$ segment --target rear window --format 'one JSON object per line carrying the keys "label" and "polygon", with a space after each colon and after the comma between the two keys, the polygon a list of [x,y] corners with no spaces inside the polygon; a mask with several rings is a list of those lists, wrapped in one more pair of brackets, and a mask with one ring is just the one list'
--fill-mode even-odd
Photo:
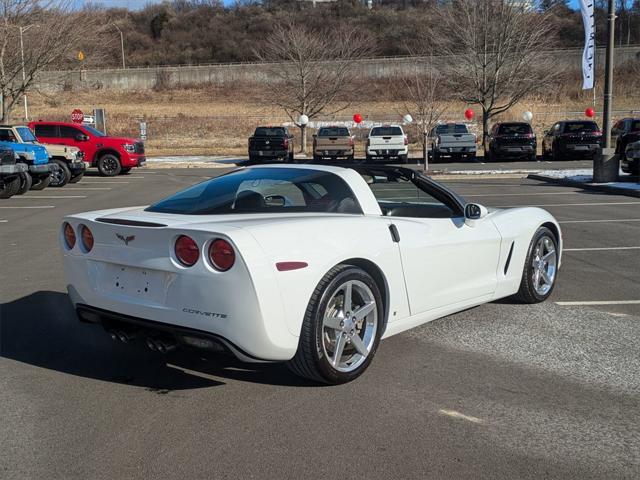
{"label": "rear window", "polygon": [[345,127],[324,127],[319,129],[318,134],[319,137],[327,137],[348,136],[350,135],[349,130]]}
{"label": "rear window", "polygon": [[260,127],[255,130],[254,136],[285,136],[285,129],[281,127]]}
{"label": "rear window", "polygon": [[594,122],[565,122],[564,132],[569,133],[592,132],[598,131],[598,125]]}
{"label": "rear window", "polygon": [[527,124],[501,124],[498,130],[498,134],[505,135],[528,134],[532,133],[531,125]]}
{"label": "rear window", "polygon": [[146,209],[151,212],[194,215],[260,213],[284,213],[305,212],[361,214],[362,211],[352,191],[342,178],[332,173],[306,169],[284,168],[250,168],[229,173],[193,186],[155,204]]}
{"label": "rear window", "polygon": [[82,134],[82,132],[78,129],[74,127],[64,125],[60,125],[60,135],[62,138],[66,138],[75,139],[75,138],[78,134]]}
{"label": "rear window", "polygon": [[58,137],[56,125],[35,125],[35,133],[37,137]]}
{"label": "rear window", "polygon": [[469,132],[465,124],[443,124],[436,127],[436,134],[464,134]]}
{"label": "rear window", "polygon": [[382,127],[376,127],[372,128],[370,135],[374,137],[381,136],[399,136],[403,135],[402,129],[399,127],[386,126]]}
{"label": "rear window", "polygon": [[16,142],[16,137],[11,129],[0,129],[0,141],[12,142]]}

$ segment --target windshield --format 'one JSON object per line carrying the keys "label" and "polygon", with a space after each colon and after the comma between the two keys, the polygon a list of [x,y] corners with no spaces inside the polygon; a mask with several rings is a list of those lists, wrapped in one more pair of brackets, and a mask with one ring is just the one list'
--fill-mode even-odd
{"label": "windshield", "polygon": [[347,136],[351,135],[346,127],[322,127],[318,132],[318,136],[321,137]]}
{"label": "windshield", "polygon": [[564,131],[567,133],[590,132],[594,132],[598,130],[597,124],[594,122],[566,122]]}
{"label": "windshield", "polygon": [[198,184],[165,199],[149,207],[147,211],[154,212],[195,215],[222,214],[311,212],[362,214],[362,211],[352,191],[342,178],[332,173],[314,170],[290,168],[261,168],[257,167],[235,171]]}
{"label": "windshield", "polygon": [[503,124],[499,126],[498,134],[503,135],[515,135],[519,134],[523,135],[533,133],[529,124]]}
{"label": "windshield", "polygon": [[371,131],[370,136],[374,137],[379,136],[399,136],[403,135],[402,129],[399,127],[385,126],[387,127],[374,127]]}
{"label": "windshield", "polygon": [[436,127],[436,134],[464,134],[469,132],[465,124],[443,124]]}
{"label": "windshield", "polygon": [[81,126],[90,133],[95,136],[100,137],[105,137],[106,135],[98,130],[92,127],[85,125]]}
{"label": "windshield", "polygon": [[260,127],[255,130],[254,136],[265,136],[269,137],[274,136],[278,136],[280,137],[285,136],[285,132],[284,128],[280,127]]}
{"label": "windshield", "polygon": [[635,120],[631,122],[630,132],[631,131],[640,131],[640,120]]}
{"label": "windshield", "polygon": [[28,143],[35,143],[38,141],[31,131],[28,127],[17,127],[16,129],[23,142]]}

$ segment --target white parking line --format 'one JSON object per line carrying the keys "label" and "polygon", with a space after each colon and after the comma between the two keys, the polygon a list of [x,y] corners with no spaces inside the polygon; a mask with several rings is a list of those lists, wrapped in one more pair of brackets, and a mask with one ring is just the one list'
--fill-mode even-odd
{"label": "white parking line", "polygon": [[513,196],[526,196],[549,195],[576,195],[584,192],[575,192],[549,192],[527,193],[511,193],[489,194],[473,194],[467,195],[463,194],[462,197],[490,197]]}
{"label": "white parking line", "polygon": [[576,206],[595,206],[618,205],[640,205],[640,202],[594,202],[592,203],[580,203],[558,204],[532,204],[510,205],[491,205],[500,208],[504,208],[527,207],[553,207]]}
{"label": "white parking line", "polygon": [[9,221],[5,220],[0,220],[0,223],[6,223]]}
{"label": "white parking line", "polygon": [[124,181],[114,181],[106,180],[106,179],[102,181],[88,181],[84,180],[82,181],[82,185],[86,185],[87,184],[89,185],[98,184],[102,185],[107,184],[127,184],[130,182]]}
{"label": "white parking line", "polygon": [[466,415],[458,411],[454,410],[445,409],[440,409],[437,413],[453,418],[465,420],[471,422],[471,423],[482,424],[484,423],[484,420],[474,416]]}
{"label": "white parking line", "polygon": [[42,209],[55,208],[55,206],[0,206],[0,209]]}
{"label": "white parking line", "polygon": [[622,300],[620,301],[574,301],[558,302],[554,302],[558,305],[563,306],[570,306],[593,305],[633,305],[640,304],[640,300]]}
{"label": "white parking line", "polygon": [[583,251],[598,251],[621,250],[640,250],[640,246],[625,246],[621,247],[600,247],[578,248],[564,248],[562,252]]}
{"label": "white parking line", "polygon": [[640,219],[598,219],[596,220],[573,220],[559,221],[560,224],[583,223],[600,223],[623,222],[640,222]]}
{"label": "white parking line", "polygon": [[64,195],[56,196],[48,195],[50,196],[40,195],[32,195],[30,196],[20,195],[12,197],[15,200],[23,200],[30,199],[28,200],[39,199],[76,199],[87,198],[86,196],[74,195]]}
{"label": "white parking line", "polygon": [[67,186],[66,189],[77,191],[75,190],[80,190],[84,191],[84,190],[88,191],[107,190],[112,190],[111,188],[103,187],[71,187]]}

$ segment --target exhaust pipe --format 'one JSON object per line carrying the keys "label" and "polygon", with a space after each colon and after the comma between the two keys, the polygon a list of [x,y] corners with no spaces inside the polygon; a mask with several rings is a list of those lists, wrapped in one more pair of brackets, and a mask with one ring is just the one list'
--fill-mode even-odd
{"label": "exhaust pipe", "polygon": [[169,338],[157,338],[147,337],[146,342],[147,346],[150,350],[157,351],[163,354],[169,353],[177,348],[177,344],[173,339]]}

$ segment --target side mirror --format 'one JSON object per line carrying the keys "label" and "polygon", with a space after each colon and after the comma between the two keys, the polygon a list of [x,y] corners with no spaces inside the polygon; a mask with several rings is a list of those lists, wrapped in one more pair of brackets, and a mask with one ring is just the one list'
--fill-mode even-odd
{"label": "side mirror", "polygon": [[266,206],[271,207],[282,207],[286,206],[286,199],[284,196],[280,195],[269,195],[271,196],[266,196],[265,199]]}
{"label": "side mirror", "polygon": [[468,203],[465,207],[465,223],[469,226],[475,226],[475,223],[485,217],[488,213],[487,208],[482,205],[472,203]]}
{"label": "side mirror", "polygon": [[88,141],[89,139],[89,137],[87,135],[83,134],[77,134],[75,138],[78,141]]}

